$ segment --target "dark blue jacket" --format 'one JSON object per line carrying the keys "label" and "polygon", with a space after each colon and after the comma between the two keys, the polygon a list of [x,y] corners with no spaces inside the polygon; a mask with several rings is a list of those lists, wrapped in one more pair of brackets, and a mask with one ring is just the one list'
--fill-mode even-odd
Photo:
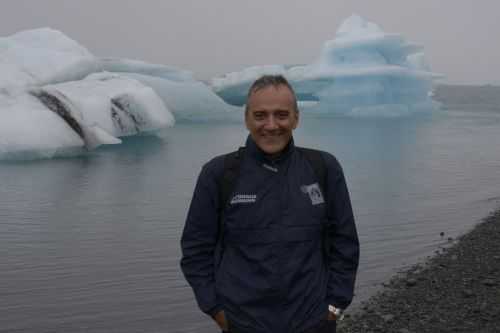
{"label": "dark blue jacket", "polygon": [[[301,332],[316,325],[328,315],[328,303],[345,309],[352,300],[356,273],[359,257],[359,244],[346,182],[340,165],[334,156],[324,151],[323,155],[327,168],[327,192],[325,196],[320,192],[314,171],[307,159],[294,145],[293,139],[278,159],[269,160],[249,136],[233,194],[223,212],[223,234],[220,251],[217,251],[219,231],[218,212],[220,207],[218,185],[223,173],[224,156],[216,157],[204,166],[198,179],[188,214],[181,242],[183,254],[181,265],[184,275],[192,287],[201,310],[211,316],[223,309],[230,326],[242,332],[267,332],[282,333]],[[330,253],[326,256],[323,245],[325,236],[329,237]]]}

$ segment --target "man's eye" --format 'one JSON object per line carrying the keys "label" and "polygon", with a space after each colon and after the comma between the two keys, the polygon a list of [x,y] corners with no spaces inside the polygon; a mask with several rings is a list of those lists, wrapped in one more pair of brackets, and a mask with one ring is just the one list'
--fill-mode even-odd
{"label": "man's eye", "polygon": [[265,116],[264,115],[263,113],[255,113],[254,116],[255,119],[258,120],[263,120]]}
{"label": "man's eye", "polygon": [[284,119],[288,118],[289,113],[287,112],[279,112],[277,115],[278,118],[280,119]]}

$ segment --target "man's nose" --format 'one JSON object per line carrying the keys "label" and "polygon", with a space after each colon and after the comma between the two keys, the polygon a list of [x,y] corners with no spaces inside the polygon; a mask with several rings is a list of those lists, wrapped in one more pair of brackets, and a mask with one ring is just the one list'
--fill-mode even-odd
{"label": "man's nose", "polygon": [[270,115],[267,119],[266,123],[265,124],[265,128],[269,130],[273,130],[278,128],[276,119],[275,118],[273,115]]}

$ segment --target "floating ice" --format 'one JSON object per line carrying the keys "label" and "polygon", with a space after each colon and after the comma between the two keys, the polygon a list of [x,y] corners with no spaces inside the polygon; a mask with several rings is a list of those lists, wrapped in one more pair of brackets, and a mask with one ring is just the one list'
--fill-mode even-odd
{"label": "floating ice", "polygon": [[242,119],[241,109],[228,104],[218,96],[205,84],[196,80],[176,81],[160,77],[134,73],[120,73],[120,74],[134,79],[152,88],[163,101],[168,108],[175,115],[176,119],[181,121],[185,120],[194,121],[222,120]]}
{"label": "floating ice", "polygon": [[27,156],[34,158],[41,157],[51,157],[58,153],[64,153],[70,151],[80,150],[84,145],[83,139],[57,114],[49,110],[34,96],[25,92],[21,92],[9,93],[5,90],[0,92],[0,132],[0,158],[21,158]]}
{"label": "floating ice", "polygon": [[0,158],[24,158],[49,157],[70,152],[92,149],[103,144],[115,144],[121,142],[120,137],[149,132],[174,125],[174,118],[154,91],[135,80],[108,73],[100,73],[91,75],[83,80],[36,87],[24,92],[4,90],[0,91]]}
{"label": "floating ice", "polygon": [[99,61],[99,66],[102,71],[140,74],[178,82],[182,82],[186,81],[190,82],[194,82],[195,80],[192,72],[168,66],[143,62],[144,61],[116,58],[101,58]]}
{"label": "floating ice", "polygon": [[58,31],[46,28],[19,32],[7,37],[0,37],[0,88],[20,88],[30,85],[40,85],[81,79],[87,75],[98,70],[98,63],[95,57],[85,48]]}
{"label": "floating ice", "polygon": [[96,124],[111,135],[118,137],[128,136],[156,130],[174,125],[174,118],[162,101],[152,88],[146,86],[135,80],[111,73],[104,72],[92,74],[83,80],[45,86],[40,90],[64,97],[72,109],[82,114],[82,119],[88,124]]}
{"label": "floating ice", "polygon": [[[24,90],[49,84],[78,81],[93,73],[104,72],[110,72],[117,73],[124,77],[132,78],[153,89],[170,111],[180,120],[203,120],[241,118],[241,109],[228,104],[215,94],[209,86],[195,79],[192,72],[164,65],[152,64],[137,60],[114,58],[98,58],[94,56],[85,48],[58,31],[47,28],[18,32],[8,37],[0,38],[0,89],[8,89],[11,93],[13,89]],[[92,91],[91,86],[88,82],[80,86],[82,90]]]}
{"label": "floating ice", "polygon": [[434,79],[440,76],[431,72],[420,46],[406,42],[401,35],[385,33],[375,24],[366,21],[358,15],[353,15],[342,23],[336,34],[335,39],[325,42],[318,60],[308,65],[292,67],[279,71],[276,66],[254,67],[238,73],[232,73],[212,79],[213,90],[226,101],[236,105],[243,105],[246,101],[245,95],[251,82],[263,74],[273,74],[279,72],[288,78],[296,91],[299,99],[307,101],[319,101],[314,106],[307,108],[307,112],[339,113],[361,115],[400,115],[422,110],[432,110],[432,102],[429,97]]}
{"label": "floating ice", "polygon": [[212,89],[204,83],[196,80],[191,72],[167,66],[147,63],[135,60],[111,58],[100,59],[100,67],[104,70],[117,73],[121,75],[135,79],[152,88],[160,96],[167,107],[175,116],[177,120],[181,120],[201,121],[219,119],[241,118],[241,113],[236,111],[240,109],[226,103],[214,93]]}
{"label": "floating ice", "polygon": [[[103,144],[115,144],[121,142],[120,137],[152,132],[174,125],[174,117],[153,89],[136,80],[115,74],[105,73],[102,69],[117,70],[126,72],[135,71],[160,78],[167,78],[173,82],[196,82],[190,72],[175,69],[165,66],[148,64],[138,61],[96,58],[85,48],[58,31],[47,28],[18,32],[0,39],[0,139],[0,159],[50,157],[56,155],[90,150]],[[212,93],[215,98],[220,99]]]}
{"label": "floating ice", "polygon": [[235,105],[241,105],[245,104],[248,89],[255,79],[265,74],[278,74],[285,75],[286,71],[285,66],[279,65],[267,65],[265,66],[254,66],[244,69],[240,72],[234,72],[228,73],[221,77],[216,77],[212,79],[211,84],[215,92],[228,103]]}

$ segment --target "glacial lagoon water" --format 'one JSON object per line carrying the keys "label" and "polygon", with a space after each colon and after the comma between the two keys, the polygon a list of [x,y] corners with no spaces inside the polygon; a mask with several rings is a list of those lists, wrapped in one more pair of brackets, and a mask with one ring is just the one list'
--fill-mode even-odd
{"label": "glacial lagoon water", "polygon": [[[179,240],[196,177],[203,163],[215,155],[232,150],[244,142],[247,133],[240,122],[179,123],[160,137],[142,137],[129,139],[122,145],[102,148],[86,155],[46,160],[0,162],[0,332],[217,332],[214,324],[198,311],[191,291],[181,274],[179,266],[180,251]],[[468,230],[500,202],[500,111],[469,108],[441,110],[433,115],[396,118],[304,117],[295,135],[296,144],[327,150],[337,156],[344,168],[350,191],[362,246],[361,261],[355,305],[370,295],[388,278],[408,265],[421,261],[454,238]]]}

